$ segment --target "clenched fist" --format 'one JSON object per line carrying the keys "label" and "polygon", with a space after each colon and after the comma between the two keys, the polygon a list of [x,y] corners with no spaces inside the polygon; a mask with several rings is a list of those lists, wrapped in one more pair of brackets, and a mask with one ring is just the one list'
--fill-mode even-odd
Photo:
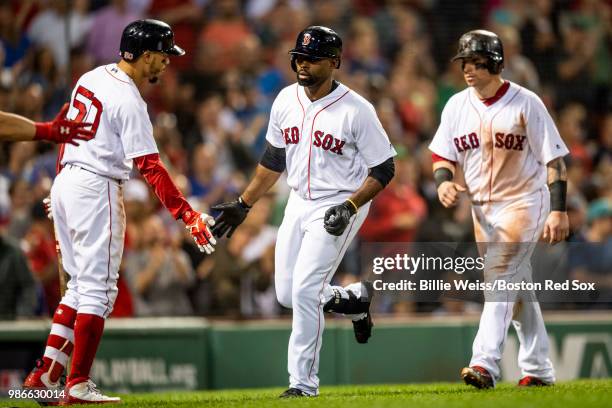
{"label": "clenched fist", "polygon": [[330,235],[341,236],[350,222],[350,218],[356,213],[355,206],[346,201],[342,204],[331,207],[325,212],[324,221],[324,228]]}
{"label": "clenched fist", "polygon": [[466,188],[458,184],[451,181],[445,181],[438,187],[437,191],[439,200],[445,208],[449,208],[456,205],[458,201],[460,192],[465,192]]}

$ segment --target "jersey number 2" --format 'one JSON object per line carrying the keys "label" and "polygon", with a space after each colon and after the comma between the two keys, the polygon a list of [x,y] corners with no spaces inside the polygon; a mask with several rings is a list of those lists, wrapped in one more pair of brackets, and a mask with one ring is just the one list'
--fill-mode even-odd
{"label": "jersey number 2", "polygon": [[[99,99],[94,96],[94,93],[87,89],[82,86],[79,86],[76,91],[76,93],[73,102],[73,106],[78,110],[78,114],[74,120],[76,122],[82,122],[87,116],[91,107],[92,106],[96,108],[95,118],[94,118],[92,123],[91,130],[94,134],[94,138],[96,132],[99,125],[100,119],[103,109],[102,104]],[[91,102],[89,110],[87,106],[83,101],[78,99],[79,94],[80,95]]]}

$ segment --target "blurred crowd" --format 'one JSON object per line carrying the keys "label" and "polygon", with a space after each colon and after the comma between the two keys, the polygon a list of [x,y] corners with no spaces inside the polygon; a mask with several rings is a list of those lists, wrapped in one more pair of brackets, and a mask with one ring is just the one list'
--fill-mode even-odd
{"label": "blurred crowd", "polygon": [[[438,202],[427,146],[436,129],[442,109],[449,97],[465,87],[459,64],[449,62],[462,32],[485,27],[499,34],[506,50],[503,77],[534,90],[545,102],[572,154],[566,158],[569,177],[568,202],[572,242],[596,242],[596,252],[581,252],[574,257],[567,276],[591,275],[612,292],[612,110],[612,6],[608,0],[393,0],[381,1],[369,0],[0,0],[0,110],[48,121],[58,112],[79,76],[98,65],[117,62],[121,31],[131,21],[145,17],[159,18],[173,26],[177,43],[188,51],[184,57],[173,58],[161,83],[144,91],[160,152],[174,179],[194,207],[207,212],[211,205],[236,198],[245,186],[263,150],[270,106],[279,90],[295,81],[287,52],[293,47],[298,31],[311,24],[327,25],[337,31],[344,41],[342,64],[335,77],[365,97],[375,106],[382,123],[397,150],[395,179],[374,201],[369,216],[334,278],[340,284],[356,281],[369,273],[359,262],[361,250],[371,242],[444,242],[473,240],[470,204],[466,199],[453,210],[444,210]],[[213,256],[201,255],[183,228],[161,206],[146,184],[136,175],[123,186],[128,225],[118,296],[113,316],[201,316],[239,318],[274,317],[287,312],[277,304],[274,292],[274,245],[288,192],[283,180],[255,206],[231,240],[222,240]],[[0,318],[50,314],[60,300],[53,223],[47,219],[41,201],[48,193],[55,174],[56,147],[45,143],[1,143],[0,156]],[[392,298],[379,302],[379,313],[409,313],[435,310],[439,313],[463,312],[467,307],[443,301],[433,308]]]}

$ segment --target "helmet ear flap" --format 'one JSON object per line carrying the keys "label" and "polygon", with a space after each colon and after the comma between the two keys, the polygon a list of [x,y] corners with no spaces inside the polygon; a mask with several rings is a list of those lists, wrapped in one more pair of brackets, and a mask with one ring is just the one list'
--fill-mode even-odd
{"label": "helmet ear flap", "polygon": [[296,56],[297,55],[293,54],[291,56],[291,67],[294,72],[297,72],[296,61]]}
{"label": "helmet ear flap", "polygon": [[488,70],[490,74],[496,75],[500,73],[503,67],[503,63],[501,62],[497,62],[489,58],[487,61],[487,70]]}

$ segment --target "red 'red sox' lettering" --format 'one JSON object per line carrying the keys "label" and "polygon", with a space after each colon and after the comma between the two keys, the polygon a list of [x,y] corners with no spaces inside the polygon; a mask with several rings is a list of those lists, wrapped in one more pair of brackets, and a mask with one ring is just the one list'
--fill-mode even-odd
{"label": "red 'red sox' lettering", "polygon": [[289,128],[285,128],[283,131],[283,136],[286,144],[297,144],[299,141],[299,130],[296,126]]}
{"label": "red 'red sox' lettering", "polygon": [[[346,142],[338,139],[337,139],[330,134],[326,134],[318,129],[314,134],[313,145],[322,149],[339,155],[343,155],[342,150]],[[286,144],[298,144],[300,137],[299,130],[296,126],[283,129],[283,136]]]}
{"label": "red 'red sox' lettering", "polygon": [[478,135],[473,132],[468,135],[465,135],[458,137],[453,138],[454,143],[456,148],[457,148],[458,152],[462,152],[467,150],[474,149],[478,148],[480,145]]}
{"label": "red 'red sox' lettering", "polygon": [[526,135],[520,135],[506,134],[499,132],[495,134],[495,148],[504,148],[508,150],[515,150],[520,151],[524,150],[524,143],[526,139]]}
{"label": "red 'red sox' lettering", "polygon": [[345,145],[345,141],[337,139],[330,134],[324,136],[324,132],[317,130],[314,134],[313,146],[322,148],[322,149],[339,155],[343,155],[342,150],[343,146]]}

